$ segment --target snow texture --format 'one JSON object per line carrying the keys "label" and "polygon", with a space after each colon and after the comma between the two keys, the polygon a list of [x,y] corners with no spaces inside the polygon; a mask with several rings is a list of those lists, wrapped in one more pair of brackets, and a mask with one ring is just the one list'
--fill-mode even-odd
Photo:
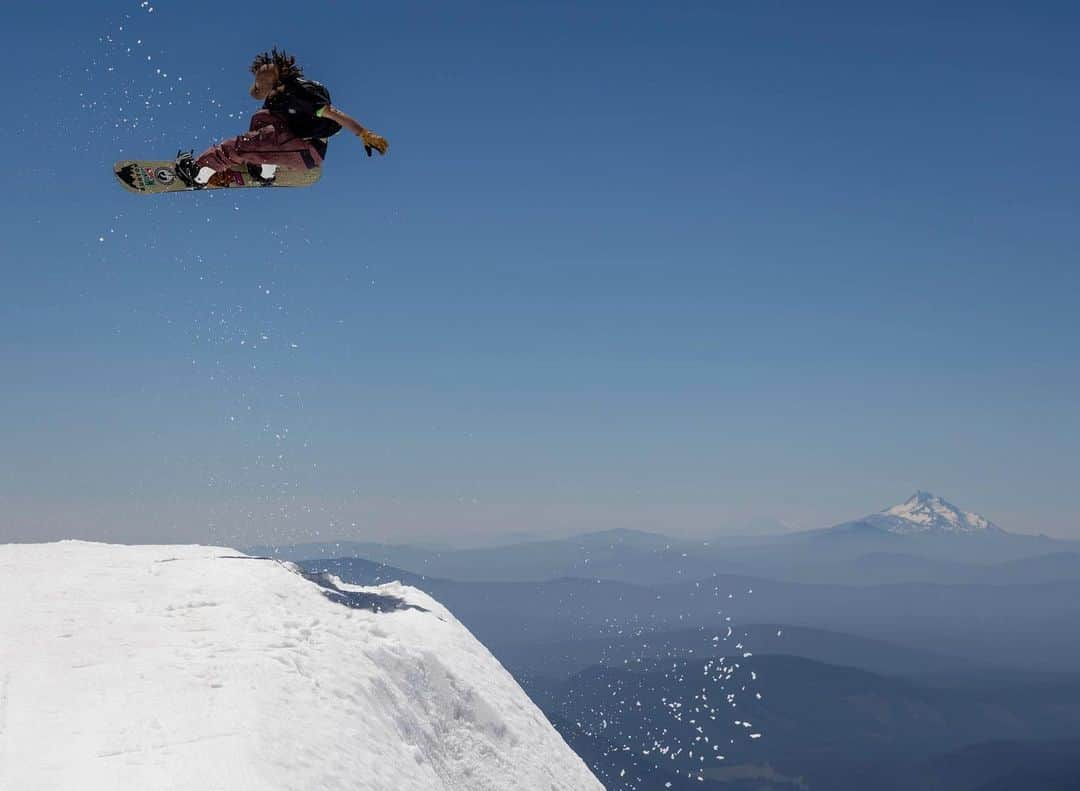
{"label": "snow texture", "polygon": [[960,533],[975,533],[1001,530],[988,520],[977,514],[963,511],[945,500],[928,492],[919,491],[902,504],[887,509],[865,520],[890,532],[903,534],[935,532]]}
{"label": "snow texture", "polygon": [[343,584],[334,578],[306,579],[295,567],[218,548],[191,546],[128,546],[65,542],[0,547],[0,790],[71,789],[296,790],[459,791],[584,791],[603,788],[501,665],[445,608],[418,590],[395,583],[367,589]]}

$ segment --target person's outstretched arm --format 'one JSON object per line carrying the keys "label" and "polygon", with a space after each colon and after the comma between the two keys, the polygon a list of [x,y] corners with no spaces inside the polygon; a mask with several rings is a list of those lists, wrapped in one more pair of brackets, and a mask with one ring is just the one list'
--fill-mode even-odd
{"label": "person's outstretched arm", "polygon": [[318,115],[336,122],[362,139],[367,155],[371,156],[372,150],[376,150],[382,155],[386,154],[389,144],[385,138],[367,129],[354,119],[342,111],[328,104],[320,110]]}

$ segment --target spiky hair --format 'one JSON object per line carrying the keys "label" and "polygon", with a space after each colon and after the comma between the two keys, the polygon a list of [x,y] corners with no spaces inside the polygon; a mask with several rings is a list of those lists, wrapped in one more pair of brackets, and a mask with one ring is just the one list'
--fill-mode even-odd
{"label": "spiky hair", "polygon": [[300,78],[303,74],[303,69],[296,62],[296,58],[284,51],[280,51],[275,47],[271,51],[258,54],[252,62],[250,69],[253,74],[257,73],[260,68],[266,65],[273,65],[277,67],[279,74],[279,79],[284,80],[291,78]]}

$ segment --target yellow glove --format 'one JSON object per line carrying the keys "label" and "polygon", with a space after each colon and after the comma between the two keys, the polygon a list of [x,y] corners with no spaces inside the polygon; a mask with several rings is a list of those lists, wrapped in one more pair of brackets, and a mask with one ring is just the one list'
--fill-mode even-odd
{"label": "yellow glove", "polygon": [[373,150],[379,151],[380,155],[385,155],[388,149],[389,145],[388,141],[381,136],[367,130],[362,130],[359,135],[363,142],[366,153],[370,158]]}

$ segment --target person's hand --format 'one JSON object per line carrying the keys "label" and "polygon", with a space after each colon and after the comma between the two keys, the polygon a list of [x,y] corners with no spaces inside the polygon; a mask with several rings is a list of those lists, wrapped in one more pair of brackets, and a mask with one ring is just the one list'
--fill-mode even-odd
{"label": "person's hand", "polygon": [[366,153],[370,158],[373,150],[378,151],[380,155],[385,155],[388,149],[389,145],[388,141],[381,136],[367,130],[362,130],[359,135],[363,142]]}

